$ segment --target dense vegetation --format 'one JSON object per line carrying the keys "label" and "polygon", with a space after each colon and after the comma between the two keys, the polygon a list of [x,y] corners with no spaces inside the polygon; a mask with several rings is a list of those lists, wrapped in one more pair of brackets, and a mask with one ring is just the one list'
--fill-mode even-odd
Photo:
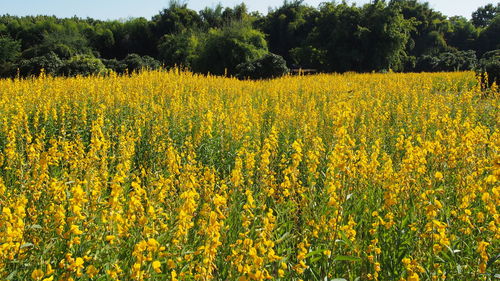
{"label": "dense vegetation", "polygon": [[[105,73],[110,69],[120,73],[145,68],[183,66],[200,73],[228,74],[243,77],[260,77],[259,71],[266,72],[265,78],[287,72],[287,68],[309,68],[324,72],[413,71],[449,71],[485,68],[487,64],[500,64],[497,56],[488,56],[489,60],[485,62],[483,55],[488,52],[500,49],[500,4],[491,4],[478,8],[471,20],[461,17],[447,17],[430,8],[428,4],[413,0],[374,1],[361,7],[344,3],[323,3],[318,8],[310,7],[297,0],[287,2],[265,15],[248,11],[244,3],[233,8],[214,7],[196,12],[175,1],[149,20],[144,18],[134,18],[123,21],[104,21],[92,19],[70,18],[61,19],[51,16],[38,16],[20,17],[5,15],[0,17],[0,77],[38,74],[42,68],[48,73],[54,75],[70,75],[98,73]],[[263,70],[261,61],[267,55],[268,59],[274,58],[279,64]],[[283,57],[287,64],[274,57],[270,53]],[[485,64],[477,65],[481,58]]]}
{"label": "dense vegetation", "polygon": [[[216,76],[204,76],[173,70],[146,71],[136,74],[66,78],[41,76],[34,79],[0,79],[0,280],[69,281],[154,280],[323,281],[327,280],[474,281],[498,280],[500,236],[500,101],[498,94],[484,95],[473,72],[360,74],[323,74],[311,76],[291,76],[256,82]],[[276,59],[271,56],[256,63],[256,67]]]}

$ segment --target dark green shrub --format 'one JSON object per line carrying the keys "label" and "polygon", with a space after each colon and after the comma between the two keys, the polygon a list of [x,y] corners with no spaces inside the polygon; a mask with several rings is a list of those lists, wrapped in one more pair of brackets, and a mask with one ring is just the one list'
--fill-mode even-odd
{"label": "dark green shrub", "polygon": [[254,79],[268,79],[278,77],[287,74],[289,70],[283,57],[272,53],[268,53],[261,58],[245,63],[238,65],[236,69],[238,78],[243,79],[247,78]]}
{"label": "dark green shrub", "polygon": [[[490,87],[495,81],[497,85],[500,84],[500,49],[499,49],[488,52],[486,52],[482,57],[479,63],[479,68],[478,66],[477,71],[483,78],[483,83]],[[486,82],[484,79],[485,75],[483,74],[487,74],[488,79]]]}
{"label": "dark green shrub", "polygon": [[416,70],[419,71],[433,72],[436,71],[457,71],[472,70],[476,68],[477,64],[477,60],[475,51],[471,50],[465,51],[460,51],[452,50],[452,51],[440,53],[436,55],[424,55],[420,57],[417,61],[417,65]]}
{"label": "dark green shrub", "polygon": [[121,61],[120,61],[116,59],[102,59],[102,61],[106,68],[120,74],[125,72],[127,65]]}
{"label": "dark green shrub", "polygon": [[91,75],[100,74],[104,73],[106,68],[100,59],[87,55],[79,55],[73,57],[65,62],[63,66],[62,66],[60,70],[60,74],[67,76],[74,76],[79,75],[86,76]]}
{"label": "dark green shrub", "polygon": [[42,56],[34,57],[30,59],[21,60],[17,66],[19,69],[20,76],[39,75],[42,69],[44,69],[45,73],[51,75],[56,75],[60,73],[60,70],[64,63],[55,53],[51,52],[47,54]]}
{"label": "dark green shrub", "polygon": [[126,67],[126,69],[130,72],[139,71],[143,69],[147,69],[152,70],[160,68],[161,65],[160,62],[151,57],[147,56],[141,56],[137,54],[129,54],[122,62]]}
{"label": "dark green shrub", "polygon": [[195,72],[205,73],[209,73],[217,75],[237,75],[236,67],[240,64],[252,61],[261,57],[268,52],[264,34],[256,29],[253,29],[250,23],[240,22],[236,22],[219,29],[211,29],[204,37],[200,45],[199,51],[192,67]]}

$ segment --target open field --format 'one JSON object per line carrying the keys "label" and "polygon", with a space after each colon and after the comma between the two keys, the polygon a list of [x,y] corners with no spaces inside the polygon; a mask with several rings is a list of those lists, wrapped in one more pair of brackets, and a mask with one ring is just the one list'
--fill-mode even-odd
{"label": "open field", "polygon": [[224,78],[199,76],[188,73],[154,71],[128,76],[77,78],[44,78],[0,81],[0,280],[331,280],[339,277],[349,280],[492,280],[499,274],[500,230],[500,100],[498,95],[482,95],[472,72],[425,74],[356,74],[285,77],[276,80],[255,82]]}

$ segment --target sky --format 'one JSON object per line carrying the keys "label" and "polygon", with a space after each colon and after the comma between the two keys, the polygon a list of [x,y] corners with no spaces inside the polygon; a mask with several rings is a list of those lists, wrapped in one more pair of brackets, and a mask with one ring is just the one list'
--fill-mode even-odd
{"label": "sky", "polygon": [[[131,17],[144,17],[149,19],[160,10],[168,6],[169,0],[16,0],[0,0],[0,15],[5,14],[22,16],[27,15],[55,15],[59,17],[71,17],[75,15],[82,18],[90,17],[104,20],[109,19],[125,19]],[[256,10],[266,15],[269,8],[275,8],[281,6],[284,0],[184,0],[183,2],[187,3],[189,8],[199,11],[205,7],[215,7],[219,2],[225,7],[232,7],[244,1],[251,12]],[[469,18],[476,9],[489,3],[494,3],[499,0],[429,0],[430,7],[448,16],[460,15]],[[329,0],[304,0],[305,3],[316,7],[321,3]],[[370,2],[370,0],[347,0],[348,3],[354,3],[361,5]]]}

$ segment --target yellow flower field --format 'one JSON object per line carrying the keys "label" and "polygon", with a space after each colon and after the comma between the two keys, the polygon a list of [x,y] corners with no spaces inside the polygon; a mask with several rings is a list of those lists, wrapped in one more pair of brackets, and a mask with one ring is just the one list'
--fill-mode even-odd
{"label": "yellow flower field", "polygon": [[256,82],[217,77],[206,77],[178,71],[156,71],[126,76],[63,78],[42,77],[24,80],[0,80],[0,280],[322,280],[491,280],[500,272],[500,112],[499,95],[482,93],[472,72],[425,74],[358,74],[299,76]]}

